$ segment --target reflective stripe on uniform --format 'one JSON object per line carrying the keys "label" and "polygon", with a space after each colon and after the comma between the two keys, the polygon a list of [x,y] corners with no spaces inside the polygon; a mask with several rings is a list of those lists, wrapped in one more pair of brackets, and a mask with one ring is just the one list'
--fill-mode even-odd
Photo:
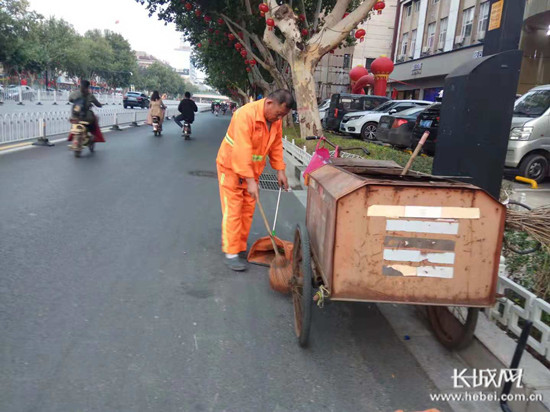
{"label": "reflective stripe on uniform", "polygon": [[252,161],[255,162],[262,161],[264,158],[264,156],[262,155],[252,155]]}
{"label": "reflective stripe on uniform", "polygon": [[221,176],[220,180],[220,184],[223,185],[224,183],[225,177],[225,173],[222,173]]}
{"label": "reflective stripe on uniform", "polygon": [[225,140],[231,145],[229,146],[234,146],[234,142],[228,134],[225,135]]}
{"label": "reflective stripe on uniform", "polygon": [[222,250],[225,251],[228,245],[227,231],[227,227],[228,207],[227,197],[224,193],[224,200],[223,198],[224,205],[224,209],[222,221]]}

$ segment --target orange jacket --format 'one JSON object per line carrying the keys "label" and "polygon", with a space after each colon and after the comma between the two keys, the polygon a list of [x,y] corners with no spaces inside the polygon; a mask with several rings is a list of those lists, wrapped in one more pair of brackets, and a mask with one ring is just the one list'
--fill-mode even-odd
{"label": "orange jacket", "polygon": [[269,132],[263,112],[265,98],[243,106],[234,113],[226,134],[220,147],[216,161],[218,165],[231,170],[243,178],[253,178],[258,179],[266,164],[266,157],[269,156],[271,166],[276,170],[284,170],[282,132],[282,119],[272,123]]}

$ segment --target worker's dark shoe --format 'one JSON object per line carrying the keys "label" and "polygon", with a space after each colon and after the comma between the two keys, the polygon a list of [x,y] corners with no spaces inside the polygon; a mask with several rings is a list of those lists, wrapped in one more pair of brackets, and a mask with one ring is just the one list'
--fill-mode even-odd
{"label": "worker's dark shoe", "polygon": [[247,251],[243,251],[238,253],[238,257],[245,261],[247,261],[247,257],[248,255]]}
{"label": "worker's dark shoe", "polygon": [[245,271],[247,268],[247,262],[238,256],[237,257],[231,258],[224,257],[224,262],[231,270],[236,271]]}

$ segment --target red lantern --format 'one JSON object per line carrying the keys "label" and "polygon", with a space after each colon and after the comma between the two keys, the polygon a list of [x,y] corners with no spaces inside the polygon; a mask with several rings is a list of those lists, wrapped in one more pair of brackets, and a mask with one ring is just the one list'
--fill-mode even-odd
{"label": "red lantern", "polygon": [[239,31],[238,34],[239,38],[243,39],[244,37],[244,35],[242,31]]}
{"label": "red lantern", "polygon": [[375,4],[373,8],[376,10],[378,14],[381,14],[383,9],[385,8],[385,4],[384,1],[380,0],[378,0]]}
{"label": "red lantern", "polygon": [[224,20],[221,18],[220,17],[217,21],[219,25],[223,25],[224,24]]}
{"label": "red lantern", "polygon": [[251,68],[250,67],[246,67],[246,71],[249,72],[251,71]]}
{"label": "red lantern", "polygon": [[256,63],[255,59],[253,59],[249,61],[249,63],[251,66],[255,66],[256,64]]}
{"label": "red lantern", "polygon": [[351,13],[347,12],[345,14],[344,12],[343,18],[345,18]]}
{"label": "red lantern", "polygon": [[206,23],[210,23],[211,21],[211,17],[207,16],[206,17],[205,15],[204,20]]}
{"label": "red lantern", "polygon": [[235,46],[236,50],[241,50],[242,46],[243,48],[242,44],[238,43],[236,43]]}
{"label": "red lantern", "polygon": [[190,11],[192,8],[193,7],[192,4],[187,2],[186,4],[185,2],[185,9],[188,11]]}
{"label": "red lantern", "polygon": [[273,19],[270,18],[266,20],[266,25],[267,25],[269,30],[272,31],[275,26],[275,23]]}
{"label": "red lantern", "polygon": [[220,31],[219,30],[215,30],[215,34],[218,35],[220,34]]}
{"label": "red lantern", "polygon": [[330,54],[334,54],[335,52],[335,51],[333,48],[331,51],[330,49]]}
{"label": "red lantern", "polygon": [[247,51],[243,49],[242,49],[240,53],[243,58],[245,58],[247,55]]}
{"label": "red lantern", "polygon": [[355,38],[360,40],[360,42],[363,42],[365,37],[366,33],[364,29],[360,29],[355,32]]}
{"label": "red lantern", "polygon": [[307,17],[303,14],[301,14],[299,15],[299,19],[301,22],[305,22],[306,18]]}
{"label": "red lantern", "polygon": [[199,17],[202,15],[202,11],[200,9],[196,9],[198,10],[195,10],[195,14],[198,18]]}
{"label": "red lantern", "polygon": [[301,33],[303,37],[305,37],[309,34],[308,30],[304,28],[304,29],[301,30]]}
{"label": "red lantern", "polygon": [[265,16],[265,12],[266,14],[269,10],[269,6],[265,3],[261,3],[259,6],[260,14],[263,18]]}
{"label": "red lantern", "polygon": [[245,60],[245,64],[248,65],[249,64],[249,60]]}
{"label": "red lantern", "polygon": [[200,44],[199,42],[197,45],[198,48],[201,48],[202,46],[201,42]]}
{"label": "red lantern", "polygon": [[235,36],[231,33],[230,34],[229,32],[228,37],[230,41],[234,41],[235,40]]}

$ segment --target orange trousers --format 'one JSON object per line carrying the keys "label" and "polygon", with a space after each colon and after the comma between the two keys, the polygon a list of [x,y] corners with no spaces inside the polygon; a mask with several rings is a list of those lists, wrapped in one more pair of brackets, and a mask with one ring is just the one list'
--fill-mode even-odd
{"label": "orange trousers", "polygon": [[236,254],[247,250],[247,241],[251,226],[256,202],[248,193],[246,181],[232,171],[218,164],[217,166],[220,195],[222,214],[222,252],[229,254]]}

